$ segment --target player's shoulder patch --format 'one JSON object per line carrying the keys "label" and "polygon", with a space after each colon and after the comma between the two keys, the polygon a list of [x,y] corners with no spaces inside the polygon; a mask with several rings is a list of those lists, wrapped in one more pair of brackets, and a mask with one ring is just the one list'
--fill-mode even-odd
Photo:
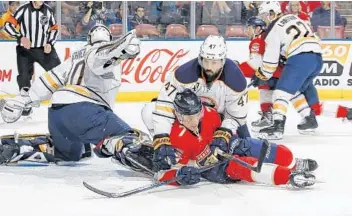
{"label": "player's shoulder patch", "polygon": [[175,72],[175,78],[180,82],[186,84],[194,82],[196,82],[201,75],[201,68],[198,62],[198,58],[195,58],[184,64],[179,67]]}
{"label": "player's shoulder patch", "polygon": [[251,41],[250,52],[251,53],[259,53],[260,47],[260,43],[257,41],[253,41],[252,43]]}
{"label": "player's shoulder patch", "polygon": [[247,82],[243,74],[238,65],[235,64],[232,60],[228,59],[226,59],[223,72],[220,78],[227,86],[236,92],[241,92],[246,89],[247,83]]}

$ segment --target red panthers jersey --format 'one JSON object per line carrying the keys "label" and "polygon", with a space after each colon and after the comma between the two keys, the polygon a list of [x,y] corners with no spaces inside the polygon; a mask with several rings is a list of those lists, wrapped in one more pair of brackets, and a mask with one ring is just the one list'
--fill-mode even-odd
{"label": "red panthers jersey", "polygon": [[[262,64],[262,57],[265,51],[265,47],[264,32],[253,39],[251,41],[249,45],[250,59],[245,62],[244,62],[239,65],[245,77],[250,78],[252,78],[255,72]],[[272,77],[279,78],[282,70],[282,68],[278,67],[276,71]]]}
{"label": "red panthers jersey", "polygon": [[171,178],[175,176],[177,169],[183,166],[187,165],[199,167],[202,167],[204,161],[211,153],[209,146],[213,138],[213,135],[216,129],[221,126],[221,119],[219,115],[215,109],[209,107],[203,106],[203,116],[199,125],[199,133],[198,135],[194,133],[187,129],[176,120],[173,125],[171,130],[170,137],[171,145],[176,149],[178,158],[178,162],[172,169],[164,171],[159,172],[159,181],[163,181]]}

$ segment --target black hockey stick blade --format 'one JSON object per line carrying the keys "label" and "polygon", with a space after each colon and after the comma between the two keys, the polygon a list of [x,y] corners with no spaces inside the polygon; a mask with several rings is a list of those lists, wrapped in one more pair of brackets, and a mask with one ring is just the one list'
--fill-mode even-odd
{"label": "black hockey stick blade", "polygon": [[270,148],[270,144],[267,139],[263,140],[263,144],[259,155],[256,169],[256,172],[261,172],[261,169],[265,159],[266,158],[268,157],[268,149]]}
{"label": "black hockey stick blade", "polygon": [[262,140],[264,141],[262,147],[260,151],[259,156],[257,159],[258,160],[257,165],[258,166],[254,166],[247,163],[238,158],[234,157],[230,154],[224,152],[219,149],[217,149],[217,153],[227,159],[235,162],[251,170],[259,173],[260,172],[264,161],[269,147],[269,142],[266,140]]}

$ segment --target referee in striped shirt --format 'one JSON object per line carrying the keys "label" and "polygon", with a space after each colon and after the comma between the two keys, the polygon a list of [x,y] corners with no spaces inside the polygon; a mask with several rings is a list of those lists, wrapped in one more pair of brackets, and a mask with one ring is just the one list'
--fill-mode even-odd
{"label": "referee in striped shirt", "polygon": [[[17,64],[18,72],[17,81],[21,94],[25,94],[31,86],[31,80],[34,70],[34,63],[36,62],[42,66],[47,71],[48,71],[60,64],[60,60],[53,46],[57,38],[58,32],[58,26],[56,23],[52,9],[42,1],[31,1],[19,7],[13,16],[9,18],[5,25],[5,30],[8,34],[17,39],[18,43],[16,48],[17,56]],[[15,29],[17,25],[20,27],[19,31]]]}

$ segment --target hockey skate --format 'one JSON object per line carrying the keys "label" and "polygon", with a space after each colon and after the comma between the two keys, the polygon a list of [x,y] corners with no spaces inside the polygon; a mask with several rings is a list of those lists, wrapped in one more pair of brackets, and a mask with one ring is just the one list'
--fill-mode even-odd
{"label": "hockey skate", "polygon": [[260,129],[271,126],[273,124],[272,113],[270,112],[259,112],[259,113],[261,116],[261,118],[251,123],[251,130],[258,133],[260,130]]}
{"label": "hockey skate", "polygon": [[310,173],[302,172],[293,172],[290,174],[289,183],[291,185],[295,188],[303,188],[314,185],[316,183],[316,179],[314,175]]}
{"label": "hockey skate", "polygon": [[[24,120],[29,120],[31,119],[31,115],[33,112],[32,105],[28,105],[26,106],[25,106],[22,112],[22,116],[24,117]],[[29,88],[25,87],[20,90],[20,95],[23,97],[29,97],[29,92],[28,94]],[[37,104],[34,106],[38,106]]]}
{"label": "hockey skate", "polygon": [[295,169],[293,169],[297,172],[311,172],[315,171],[318,167],[318,165],[316,161],[311,159],[306,159],[296,158]]}
{"label": "hockey skate", "polygon": [[274,121],[273,125],[264,128],[259,131],[259,133],[258,138],[262,139],[275,140],[279,140],[283,138],[285,124],[286,120],[286,116],[282,116],[282,120],[279,119]]}
{"label": "hockey skate", "polygon": [[308,135],[312,135],[316,133],[315,132],[316,128],[318,128],[318,125],[315,114],[313,110],[311,110],[310,115],[303,118],[301,122],[297,125],[297,128],[300,134]]}

